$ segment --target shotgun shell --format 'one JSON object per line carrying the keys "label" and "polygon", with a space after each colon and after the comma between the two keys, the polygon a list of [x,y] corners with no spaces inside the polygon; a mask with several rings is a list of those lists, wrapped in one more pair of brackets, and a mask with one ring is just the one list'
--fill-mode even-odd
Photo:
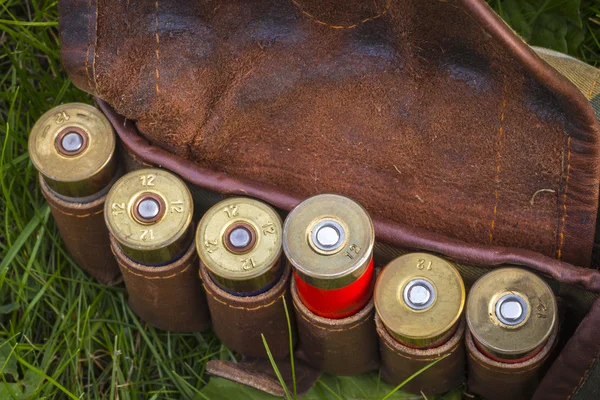
{"label": "shotgun shell", "polygon": [[60,196],[73,199],[87,198],[96,194],[109,185],[115,175],[117,167],[117,161],[115,155],[115,135],[110,123],[99,110],[89,105],[80,103],[69,103],[54,108],[45,113],[35,124],[31,131],[28,144],[29,152],[33,164],[39,171],[50,189]]}
{"label": "shotgun shell", "polygon": [[478,350],[484,355],[495,361],[506,363],[520,363],[533,357],[545,346],[557,323],[557,307],[556,300],[551,289],[541,278],[530,272],[517,268],[501,268],[488,273],[482,277],[473,285],[468,298],[466,312],[468,327]]}
{"label": "shotgun shell", "polygon": [[310,311],[322,317],[337,319],[353,315],[365,307],[369,301],[373,292],[374,271],[372,254],[374,243],[374,228],[368,213],[357,203],[346,197],[330,194],[322,194],[305,200],[292,210],[285,221],[283,233],[283,243],[285,254],[294,268],[294,275],[299,298]]}
{"label": "shotgun shell", "polygon": [[412,253],[401,256],[390,262],[379,275],[375,287],[374,302],[377,313],[387,331],[399,342],[408,347],[423,349],[441,346],[454,334],[458,326],[465,302],[465,289],[463,281],[457,269],[450,263],[439,257],[423,253]]}
{"label": "shotgun shell", "polygon": [[179,258],[190,246],[193,236],[192,224],[193,204],[189,189],[181,179],[169,172],[159,169],[141,169],[127,174],[120,178],[109,191],[105,207],[105,220],[109,231],[127,256],[138,263],[146,265],[165,265]]}
{"label": "shotgun shell", "polygon": [[202,218],[198,226],[196,236],[196,246],[202,265],[206,268],[214,282],[227,292],[241,296],[251,296],[259,294],[271,288],[277,281],[282,271],[280,260],[282,252],[282,220],[274,209],[265,203],[249,198],[236,197],[224,200],[211,207]]}

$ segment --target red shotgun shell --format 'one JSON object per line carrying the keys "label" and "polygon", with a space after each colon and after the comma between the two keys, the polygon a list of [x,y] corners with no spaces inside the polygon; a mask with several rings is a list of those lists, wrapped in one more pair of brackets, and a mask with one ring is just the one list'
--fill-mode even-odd
{"label": "red shotgun shell", "polygon": [[357,203],[346,197],[330,194],[323,194],[308,199],[298,205],[288,216],[285,222],[283,232],[283,245],[285,254],[294,268],[294,275],[299,296],[304,305],[315,314],[326,318],[339,319],[353,315],[365,307],[372,297],[374,281],[373,251],[374,239],[374,228],[368,213]]}

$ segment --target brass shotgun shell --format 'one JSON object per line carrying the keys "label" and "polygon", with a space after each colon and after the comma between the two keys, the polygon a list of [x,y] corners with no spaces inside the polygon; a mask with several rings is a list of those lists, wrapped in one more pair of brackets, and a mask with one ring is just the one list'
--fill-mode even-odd
{"label": "brass shotgun shell", "polygon": [[190,191],[182,180],[170,172],[159,169],[141,169],[127,174],[120,178],[109,191],[105,206],[105,218],[108,229],[126,255],[135,261],[145,265],[164,265],[181,256],[189,247],[193,236],[192,223],[193,203]]}
{"label": "brass shotgun shell", "polygon": [[295,207],[285,220],[283,245],[286,256],[293,267],[299,296],[305,306],[317,315],[328,318],[345,318],[361,310],[371,298],[374,280],[373,265],[374,228],[370,216],[362,206],[347,197],[333,194],[323,194],[309,198]]}
{"label": "brass shotgun shell", "polygon": [[339,289],[352,283],[364,273],[372,258],[372,251],[374,243],[374,228],[368,213],[357,203],[347,197],[331,194],[325,194],[312,197],[304,201],[292,210],[286,219],[284,229],[284,252],[302,280],[315,287],[323,289]]}
{"label": "brass shotgun shell", "polygon": [[557,306],[555,297],[551,289],[541,278],[526,270],[517,268],[501,268],[488,273],[475,282],[469,294],[466,310],[467,323],[476,346],[485,356],[500,362],[521,362],[535,355],[547,342],[557,323]]}
{"label": "brass shotgun shell", "polygon": [[398,341],[406,346],[419,349],[436,347],[445,343],[455,332],[461,317],[465,302],[465,289],[463,281],[457,269],[449,262],[439,257],[424,253],[410,253],[397,258],[389,263],[380,274],[375,285],[374,303],[378,315],[387,331]]}
{"label": "brass shotgun shell", "polygon": [[89,105],[80,103],[69,103],[61,105],[50,110],[40,117],[31,130],[28,145],[30,157],[34,165],[42,175],[44,180],[51,189],[59,195],[70,198],[83,198],[91,196],[106,188],[116,174],[117,162],[115,155],[115,135],[110,123],[98,109]]}
{"label": "brass shotgun shell", "polygon": [[220,287],[229,292],[247,296],[260,293],[270,288],[280,275],[281,271],[280,259],[282,252],[282,220],[274,209],[265,203],[249,198],[236,197],[221,201],[209,209],[199,222],[196,235],[196,247],[202,264],[208,271],[211,277]]}

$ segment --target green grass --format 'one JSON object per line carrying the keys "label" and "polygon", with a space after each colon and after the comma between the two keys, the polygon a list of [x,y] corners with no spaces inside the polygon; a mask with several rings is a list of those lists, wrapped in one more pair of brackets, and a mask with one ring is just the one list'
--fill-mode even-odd
{"label": "green grass", "polygon": [[[46,110],[61,103],[75,101],[91,102],[91,98],[74,87],[66,77],[60,63],[56,1],[32,0],[0,0],[0,112],[1,118],[0,191],[0,399],[50,398],[163,399],[218,397],[226,398],[243,392],[227,383],[215,379],[212,387],[200,392],[208,379],[205,373],[206,361],[211,358],[228,359],[234,357],[212,334],[168,334],[151,328],[133,314],[126,305],[126,294],[123,287],[108,287],[98,284],[78,269],[65,251],[53,221],[36,182],[37,175],[27,155],[27,135],[34,122]],[[583,1],[580,25],[571,18],[561,29],[559,17],[550,20],[543,15],[567,15],[561,7],[580,1],[532,0],[525,3],[540,4],[541,13],[518,9],[514,0],[490,2],[532,44],[564,46],[573,55],[593,64],[600,64],[600,7],[596,1]],[[321,398],[361,397],[361,388],[380,384],[378,376],[369,375],[355,379],[323,377],[310,396]]]}

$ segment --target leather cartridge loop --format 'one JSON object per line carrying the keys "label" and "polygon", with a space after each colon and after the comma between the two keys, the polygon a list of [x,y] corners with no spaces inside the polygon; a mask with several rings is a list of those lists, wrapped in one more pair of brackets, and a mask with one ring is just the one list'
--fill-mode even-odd
{"label": "leather cartridge loop", "polygon": [[465,323],[463,318],[454,334],[446,343],[441,346],[429,349],[416,349],[405,346],[394,339],[387,331],[377,315],[375,319],[379,339],[382,362],[382,379],[391,385],[397,385],[421,369],[427,366],[441,357],[446,357],[408,382],[401,390],[417,394],[422,393],[426,396],[444,393],[461,385],[465,379],[465,352],[464,343]]}
{"label": "leather cartridge loop", "polygon": [[556,327],[545,345],[539,353],[530,359],[523,362],[513,364],[501,363],[490,359],[482,354],[475,345],[471,333],[467,332],[466,341],[468,360],[468,375],[467,388],[470,393],[482,396],[488,400],[502,400],[506,399],[521,400],[531,399],[545,371],[544,366],[553,350],[557,337],[558,327]]}
{"label": "leather cartridge loop", "polygon": [[129,295],[129,305],[136,314],[151,325],[166,331],[177,332],[202,332],[208,328],[210,319],[204,291],[198,273],[198,258],[193,243],[182,257],[176,261],[164,266],[146,266],[135,262],[128,258],[118,245],[115,239],[111,237],[111,248],[115,255],[121,269]]}
{"label": "leather cartridge loop", "polygon": [[294,345],[297,337],[294,317],[289,296],[289,282],[291,274],[291,267],[287,265],[279,281],[270,289],[258,295],[244,297],[231,294],[225,291],[215,284],[205,267],[200,265],[200,275],[207,294],[208,304],[212,318],[213,328],[216,334],[223,343],[231,349],[245,356],[267,358],[267,353],[260,334],[264,335],[270,350],[275,359],[282,359],[288,355],[290,347],[287,320],[283,301],[286,301],[291,323]]}
{"label": "leather cartridge loop", "polygon": [[104,284],[111,285],[119,283],[121,279],[119,268],[110,250],[109,235],[104,220],[104,206],[106,195],[101,195],[97,198],[85,203],[68,202],[58,197],[50,189],[40,174],[39,180],[42,192],[48,203],[61,235],[67,249],[79,267]]}
{"label": "leather cartridge loop", "polygon": [[361,310],[355,315],[341,319],[331,319],[318,316],[310,311],[301,301],[294,281],[292,281],[291,288],[293,304],[296,314],[300,344],[297,354],[299,358],[303,359],[313,367],[329,374],[348,376],[360,374],[379,368],[379,358],[374,319],[374,305],[372,300]]}

